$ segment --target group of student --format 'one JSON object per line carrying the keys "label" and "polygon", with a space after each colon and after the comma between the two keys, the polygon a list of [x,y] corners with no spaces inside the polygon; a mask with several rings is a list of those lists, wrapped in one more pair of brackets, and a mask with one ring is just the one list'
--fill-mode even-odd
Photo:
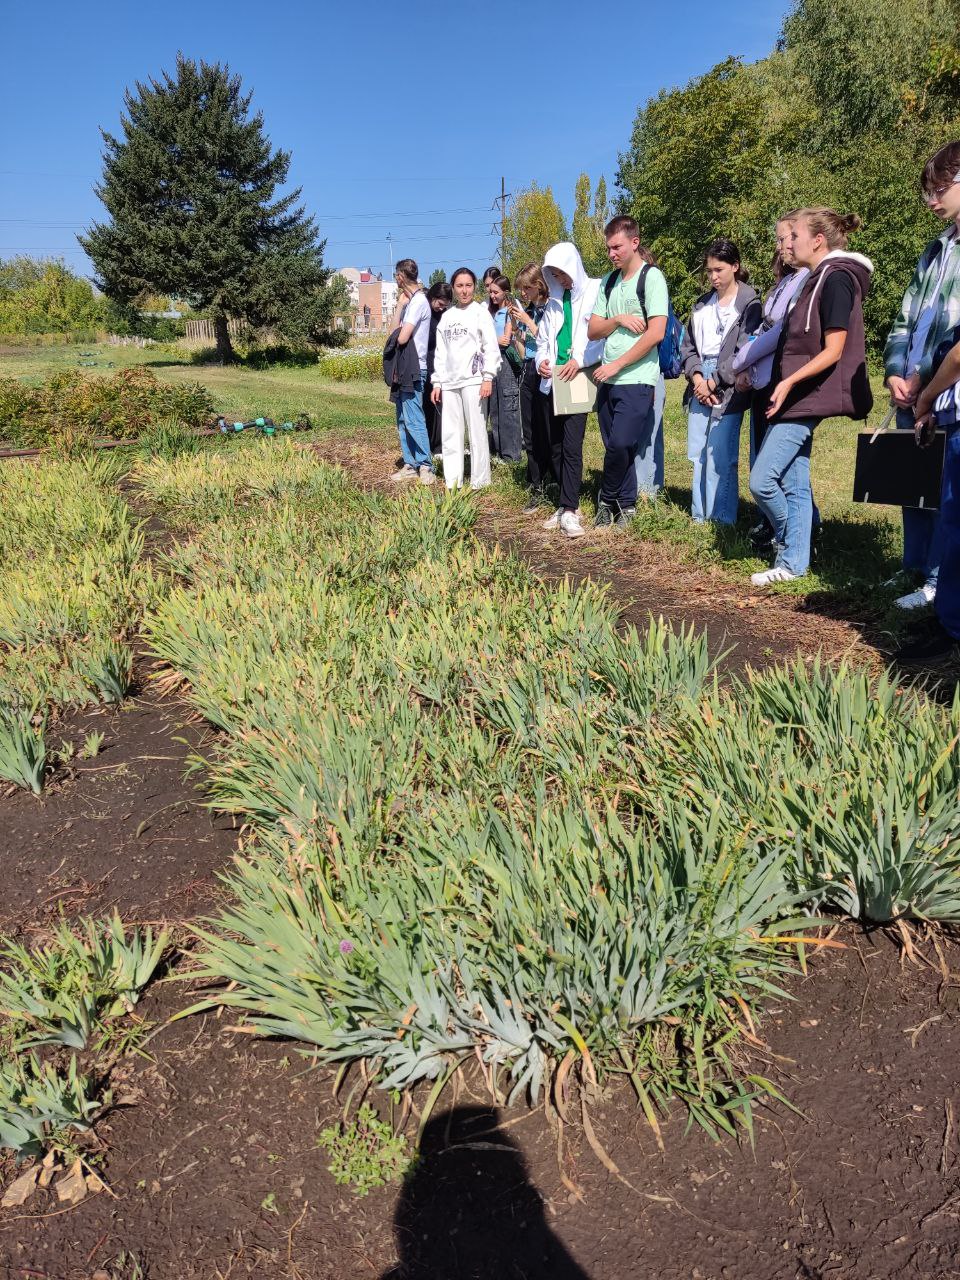
{"label": "group of student", "polygon": [[[483,274],[485,301],[477,301],[477,278],[468,266],[424,293],[417,281],[416,262],[398,262],[397,345],[413,344],[418,359],[411,391],[397,397],[397,418],[404,464],[393,478],[435,482],[434,457],[440,455],[448,489],[464,484],[467,440],[473,489],[490,484],[492,457],[514,462],[526,453],[530,516],[541,510],[552,482],[560,500],[543,525],[577,539],[585,533],[580,503],[587,412],[557,412],[553,382],[571,382],[586,371],[596,387],[596,411],[605,455],[594,525],[624,527],[634,518],[638,497],[654,498],[663,484],[663,351],[672,316],[667,283],[630,216],[617,216],[604,229],[611,271],[601,280],[590,278],[573,243],[559,242],[510,281],[496,266]],[[716,238],[703,253],[707,289],[694,303],[683,334],[676,371],[686,379],[687,455],[692,467],[692,519],[732,525],[737,519],[740,432],[745,415],[750,421],[750,490],[762,517],[750,536],[772,565],[752,578],[756,587],[786,582],[806,574],[820,522],[809,475],[815,429],[825,417],[866,418],[872,406],[862,313],[874,265],[847,246],[861,219],[820,206],[786,211],[776,223],[772,289],[762,301],[750,284],[736,244]],[[917,574],[921,585],[896,599],[904,610],[936,604],[936,630],[903,656],[924,659],[949,651],[960,636],[960,319],[960,141],[931,156],[921,175],[922,198],[948,226],[923,253],[885,347],[886,381],[901,429],[915,430],[918,446],[931,442],[934,424],[948,429],[941,509],[904,508],[904,575]]]}

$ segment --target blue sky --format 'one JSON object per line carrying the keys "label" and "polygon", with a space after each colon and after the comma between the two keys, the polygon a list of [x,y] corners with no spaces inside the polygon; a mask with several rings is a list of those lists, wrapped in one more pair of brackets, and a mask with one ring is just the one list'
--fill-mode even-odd
{"label": "blue sky", "polygon": [[608,10],[561,0],[548,5],[492,2],[481,5],[387,4],[372,0],[267,5],[249,0],[166,0],[156,5],[48,3],[17,5],[4,5],[5,66],[0,82],[0,257],[18,251],[62,257],[78,270],[90,269],[73,236],[102,211],[92,190],[102,169],[100,127],[117,132],[125,87],[173,66],[178,49],[193,57],[229,63],[253,95],[273,143],[292,152],[290,177],[328,242],[326,262],[389,271],[391,233],[394,257],[413,256],[426,274],[436,266],[485,265],[496,260],[493,204],[503,174],[509,192],[536,182],[551,186],[568,216],[578,173],[612,180],[639,104],[662,88],[680,84],[732,53],[751,61],[769,52],[780,28],[782,7],[767,0],[735,0],[732,10],[701,0],[611,6]]}

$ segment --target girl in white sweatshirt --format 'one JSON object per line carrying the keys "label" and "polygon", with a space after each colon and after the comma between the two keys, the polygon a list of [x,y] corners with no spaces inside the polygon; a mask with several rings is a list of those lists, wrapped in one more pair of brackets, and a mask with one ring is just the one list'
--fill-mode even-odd
{"label": "girl in white sweatshirt", "polygon": [[455,305],[444,313],[437,328],[432,398],[434,404],[442,403],[442,451],[444,479],[449,490],[463,485],[465,428],[469,433],[471,462],[471,488],[476,490],[490,485],[491,475],[487,429],[481,410],[481,400],[488,399],[501,361],[500,351],[493,322],[488,309],[474,300],[476,277],[469,268],[462,267],[455,272],[451,280]]}

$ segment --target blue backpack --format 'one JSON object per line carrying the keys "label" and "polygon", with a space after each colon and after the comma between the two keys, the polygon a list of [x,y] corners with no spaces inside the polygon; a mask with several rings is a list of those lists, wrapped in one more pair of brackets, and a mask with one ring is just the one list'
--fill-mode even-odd
{"label": "blue backpack", "polygon": [[[668,310],[665,334],[658,347],[659,364],[661,371],[666,379],[675,379],[681,376],[682,368],[680,350],[684,335],[684,327],[678,319],[671,304],[668,300]],[[645,322],[647,318],[645,304],[645,280],[651,264],[645,264],[636,277],[636,290]],[[621,271],[617,268],[608,277],[604,286],[605,297],[608,303],[613,290],[621,276]]]}

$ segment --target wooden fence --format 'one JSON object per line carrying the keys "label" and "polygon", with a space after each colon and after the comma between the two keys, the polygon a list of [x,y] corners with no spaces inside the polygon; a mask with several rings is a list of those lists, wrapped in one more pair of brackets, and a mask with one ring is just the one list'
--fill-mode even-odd
{"label": "wooden fence", "polygon": [[[185,323],[185,336],[187,340],[212,342],[216,341],[214,322],[208,319],[187,319]],[[242,320],[230,319],[227,323],[228,332],[232,338],[240,338],[246,333],[246,326]]]}

